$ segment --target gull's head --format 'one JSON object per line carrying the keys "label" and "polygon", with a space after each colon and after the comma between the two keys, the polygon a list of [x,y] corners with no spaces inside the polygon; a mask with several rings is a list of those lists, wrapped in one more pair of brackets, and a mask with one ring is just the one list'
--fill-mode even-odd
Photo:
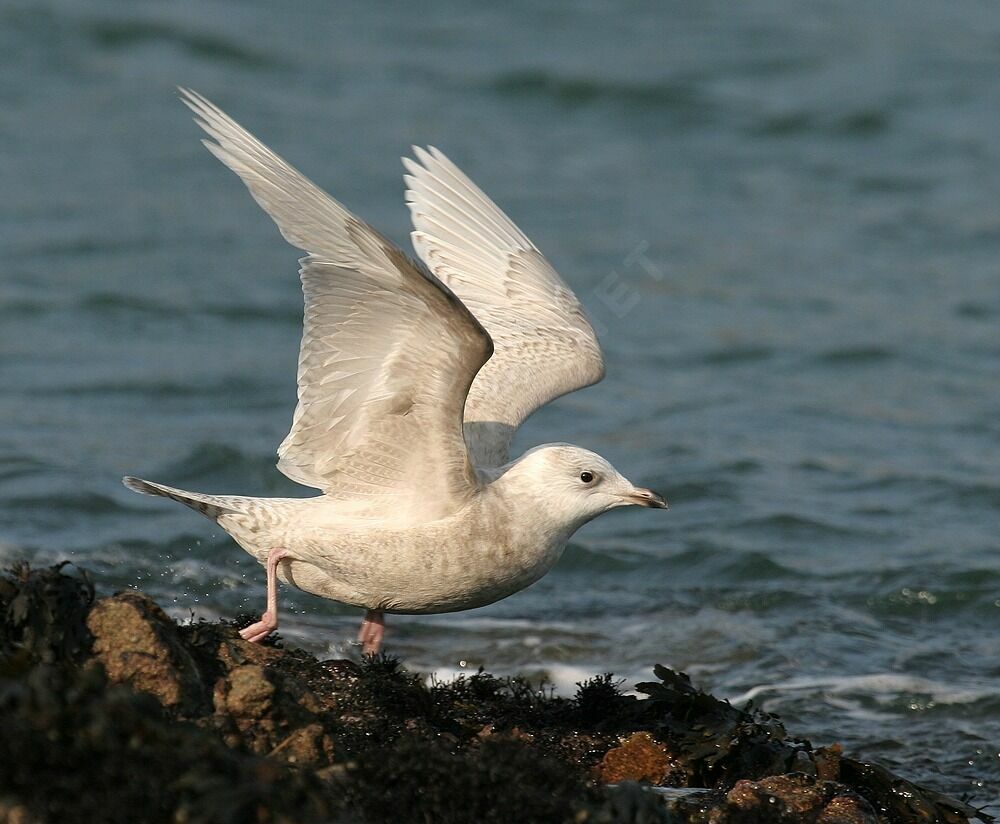
{"label": "gull's head", "polygon": [[529,451],[516,462],[519,485],[543,502],[548,510],[580,525],[609,510],[625,506],[641,506],[649,508],[667,508],[667,504],[661,496],[649,489],[637,486],[624,477],[605,459],[591,451],[567,444],[546,444]]}

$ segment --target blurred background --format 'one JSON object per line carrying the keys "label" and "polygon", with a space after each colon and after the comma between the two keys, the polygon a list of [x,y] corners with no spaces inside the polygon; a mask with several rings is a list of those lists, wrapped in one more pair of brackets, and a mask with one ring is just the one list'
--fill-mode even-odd
{"label": "blurred background", "polygon": [[[587,675],[610,670],[634,684],[658,661],[687,671],[703,687],[780,713],[791,731],[892,765],[938,789],[994,804],[1000,792],[1000,15],[992,2],[757,2],[420,4],[6,0],[0,21],[0,562],[71,559],[95,572],[103,592],[139,586],[181,618],[229,616],[263,607],[264,573],[212,523],[169,501],[140,499],[119,486],[126,472],[199,491],[262,495],[307,495],[274,469],[274,450],[290,425],[301,314],[296,257],[236,179],[207,152],[174,87],[190,86],[208,96],[343,202],[400,243],[409,243],[399,158],[413,143],[438,145],[507,210],[578,292],[600,331],[609,366],[604,383],[546,407],[521,430],[518,447],[562,439],[602,452],[632,479],[664,492],[672,510],[619,512],[582,529],[553,573],[527,591],[491,607],[453,616],[391,618],[387,646],[410,666],[442,677],[467,668],[548,676],[565,693]],[[357,610],[283,589],[283,637],[324,656],[356,656]]]}

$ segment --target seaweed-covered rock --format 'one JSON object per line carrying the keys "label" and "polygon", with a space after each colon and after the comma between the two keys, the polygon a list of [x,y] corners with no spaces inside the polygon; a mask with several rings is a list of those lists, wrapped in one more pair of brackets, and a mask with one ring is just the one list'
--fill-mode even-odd
{"label": "seaweed-covered rock", "polygon": [[816,824],[877,824],[878,820],[870,805],[862,798],[856,795],[842,795],[836,796],[830,800],[816,819]]}
{"label": "seaweed-covered rock", "polygon": [[924,824],[960,824],[977,814],[972,808],[896,777],[882,768],[843,757],[838,746],[816,749],[789,736],[776,715],[734,707],[695,688],[684,674],[656,666],[657,681],[638,685],[645,698],[624,694],[611,674],[581,683],[574,698],[555,697],[550,688],[518,678],[498,678],[483,672],[432,685],[388,656],[322,662],[302,651],[245,642],[232,624],[199,622],[177,627],[149,598],[132,591],[96,602],[86,573],[19,566],[0,582],[0,821],[263,822],[574,822],[581,824],[731,824],[776,821],[794,824]]}
{"label": "seaweed-covered rock", "polygon": [[988,821],[994,820],[966,804],[897,776],[882,766],[858,761],[848,758],[840,758],[840,773],[842,781],[857,789],[860,794],[869,800],[883,818],[892,821],[937,822],[941,824],[960,824],[978,815],[981,820]]}
{"label": "seaweed-covered rock", "polygon": [[753,779],[795,771],[816,772],[809,744],[790,740],[777,716],[757,710],[746,712],[695,688],[686,674],[657,665],[653,673],[661,680],[637,684],[636,689],[648,696],[641,708],[643,717],[657,735],[669,742],[687,771],[691,784],[705,787],[731,786],[739,779]]}
{"label": "seaweed-covered rock", "polygon": [[824,782],[803,774],[788,774],[765,778],[758,781],[740,780],[726,795],[726,805],[716,813],[712,824],[764,818],[778,822],[812,821],[821,818],[830,823],[843,819],[854,824],[877,824],[875,814],[868,803],[858,796],[845,794],[841,786],[831,782]]}
{"label": "seaweed-covered rock", "polygon": [[665,784],[677,766],[665,745],[657,741],[647,732],[635,732],[619,746],[607,751],[596,771],[599,778],[602,782],[615,784],[625,781],[643,781],[655,785]]}
{"label": "seaweed-covered rock", "polygon": [[246,746],[255,753],[280,755],[282,759],[294,763],[316,767],[328,766],[335,747],[322,722],[320,702],[308,687],[288,675],[259,664],[248,663],[235,666],[215,683],[214,696],[215,713],[230,723]]}
{"label": "seaweed-covered rock", "polygon": [[152,695],[108,683],[99,667],[74,669],[42,664],[23,680],[0,682],[0,794],[28,812],[28,821],[147,822],[289,822],[330,820],[335,806],[328,787],[309,773],[288,770],[280,764],[228,746],[210,731],[172,717]]}
{"label": "seaweed-covered rock", "polygon": [[252,721],[262,719],[273,710],[275,687],[262,666],[255,664],[247,664],[233,668],[230,672],[228,678],[217,685],[215,701],[216,710],[229,713],[234,716]]}
{"label": "seaweed-covered rock", "polygon": [[86,625],[93,637],[93,654],[104,666],[110,680],[115,683],[126,683],[157,698],[165,707],[178,709],[186,713],[194,713],[206,703],[205,689],[193,658],[181,642],[175,624],[152,599],[138,592],[126,592],[98,601],[88,613]]}
{"label": "seaweed-covered rock", "polygon": [[572,819],[577,809],[597,795],[590,796],[583,777],[561,761],[534,751],[523,741],[489,739],[470,749],[456,749],[443,742],[405,736],[389,747],[374,747],[365,751],[352,763],[344,789],[351,806],[366,822],[461,824],[468,822],[558,822]]}
{"label": "seaweed-covered rock", "polygon": [[271,757],[276,757],[290,764],[320,766],[333,760],[334,749],[332,739],[320,723],[312,723],[295,729],[268,753]]}
{"label": "seaweed-covered rock", "polygon": [[71,575],[63,571],[69,562],[64,562],[43,570],[32,570],[26,562],[14,564],[8,577],[0,577],[0,660],[9,662],[16,656],[28,664],[32,662],[78,662],[89,656],[91,640],[85,620],[94,598],[94,588],[88,574],[80,569]]}

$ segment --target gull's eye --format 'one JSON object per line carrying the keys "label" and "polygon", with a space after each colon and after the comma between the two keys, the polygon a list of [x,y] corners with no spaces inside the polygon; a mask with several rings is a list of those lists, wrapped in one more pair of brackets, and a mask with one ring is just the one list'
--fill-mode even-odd
{"label": "gull's eye", "polygon": [[583,483],[588,484],[594,481],[594,476],[592,472],[588,471],[583,471],[580,475],[580,479]]}

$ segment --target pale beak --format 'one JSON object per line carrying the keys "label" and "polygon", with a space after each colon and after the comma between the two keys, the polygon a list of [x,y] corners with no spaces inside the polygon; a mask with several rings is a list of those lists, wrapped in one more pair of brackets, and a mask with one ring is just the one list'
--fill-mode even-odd
{"label": "pale beak", "polygon": [[641,488],[634,488],[631,492],[623,497],[628,503],[643,506],[650,508],[659,508],[668,509],[668,504],[661,496],[649,489]]}

